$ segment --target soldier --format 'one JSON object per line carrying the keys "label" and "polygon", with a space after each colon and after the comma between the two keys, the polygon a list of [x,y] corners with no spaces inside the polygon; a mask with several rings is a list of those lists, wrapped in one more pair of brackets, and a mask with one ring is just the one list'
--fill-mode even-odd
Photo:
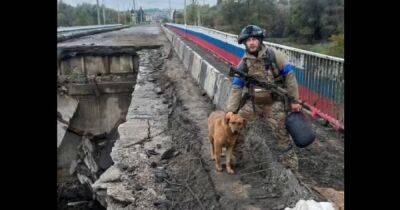
{"label": "soldier", "polygon": [[[261,116],[268,121],[278,142],[278,147],[283,153],[282,163],[287,167],[294,171],[298,171],[298,158],[292,146],[289,135],[285,128],[284,124],[286,115],[285,109],[289,111],[296,112],[301,111],[301,105],[294,100],[289,102],[288,107],[285,107],[281,99],[269,91],[255,87],[244,90],[244,81],[238,77],[233,77],[231,90],[227,106],[225,111],[230,112],[236,112],[238,108],[243,92],[248,91],[254,95],[255,107],[255,113],[253,109],[252,101],[248,100],[238,113],[243,117],[251,120],[258,116]],[[245,43],[246,51],[239,64],[237,70],[248,74],[268,83],[273,83],[286,89],[291,97],[292,95],[297,101],[299,97],[297,80],[293,71],[293,66],[288,63],[287,59],[283,53],[272,48],[265,46],[262,41],[266,35],[260,27],[253,25],[247,25],[240,33],[238,39],[239,44]],[[238,141],[234,150],[234,154],[239,163],[242,158],[243,136]]]}

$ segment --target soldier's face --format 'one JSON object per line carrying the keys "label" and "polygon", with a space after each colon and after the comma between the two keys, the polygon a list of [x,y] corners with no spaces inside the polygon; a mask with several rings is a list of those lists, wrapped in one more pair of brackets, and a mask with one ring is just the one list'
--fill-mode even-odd
{"label": "soldier's face", "polygon": [[247,39],[245,43],[246,45],[246,46],[251,53],[256,52],[258,49],[260,44],[259,39],[252,37],[251,37]]}

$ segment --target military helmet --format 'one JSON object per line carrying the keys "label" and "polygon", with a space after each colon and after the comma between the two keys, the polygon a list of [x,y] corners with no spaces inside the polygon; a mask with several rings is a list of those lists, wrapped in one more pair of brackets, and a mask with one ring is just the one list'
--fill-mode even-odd
{"label": "military helmet", "polygon": [[241,30],[241,31],[238,37],[238,43],[241,44],[247,39],[250,37],[256,37],[262,39],[266,36],[264,31],[259,27],[255,25],[249,25],[245,27]]}

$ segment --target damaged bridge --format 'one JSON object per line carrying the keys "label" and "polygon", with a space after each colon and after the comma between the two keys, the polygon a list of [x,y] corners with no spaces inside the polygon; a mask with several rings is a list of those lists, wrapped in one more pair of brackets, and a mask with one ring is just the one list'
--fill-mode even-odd
{"label": "damaged bridge", "polygon": [[299,155],[299,173],[294,173],[281,165],[275,139],[268,124],[260,121],[249,123],[246,130],[244,158],[240,164],[234,163],[235,174],[229,175],[224,171],[218,174],[210,157],[210,147],[207,135],[207,118],[210,112],[225,106],[230,90],[230,80],[225,73],[228,63],[168,27],[154,25],[132,27],[82,37],[58,43],[58,107],[57,120],[58,130],[57,143],[58,183],[58,209],[266,209],[283,209],[294,206],[300,199],[331,202],[336,209],[343,208],[344,170],[343,142],[339,133],[328,127],[313,122],[320,146],[296,150]]}

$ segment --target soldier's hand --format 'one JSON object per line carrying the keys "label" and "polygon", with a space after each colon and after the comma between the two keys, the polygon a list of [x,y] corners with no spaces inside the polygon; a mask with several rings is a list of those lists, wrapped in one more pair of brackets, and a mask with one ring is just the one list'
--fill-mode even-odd
{"label": "soldier's hand", "polygon": [[301,104],[297,103],[292,103],[291,106],[292,111],[295,112],[300,112],[302,107]]}

